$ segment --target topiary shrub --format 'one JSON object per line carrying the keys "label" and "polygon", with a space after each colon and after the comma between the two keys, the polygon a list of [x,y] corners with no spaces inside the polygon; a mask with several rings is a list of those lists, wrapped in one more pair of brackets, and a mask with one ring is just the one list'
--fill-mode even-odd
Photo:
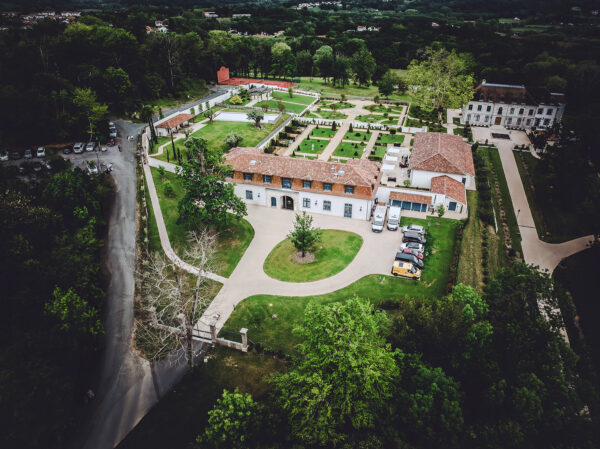
{"label": "topiary shrub", "polygon": [[175,194],[173,187],[170,181],[166,181],[163,186],[163,193],[168,197],[173,197]]}

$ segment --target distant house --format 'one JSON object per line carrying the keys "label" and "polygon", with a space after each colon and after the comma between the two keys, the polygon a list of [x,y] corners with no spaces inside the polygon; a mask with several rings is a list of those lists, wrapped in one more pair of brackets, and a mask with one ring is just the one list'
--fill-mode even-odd
{"label": "distant house", "polygon": [[310,212],[365,220],[369,219],[380,176],[380,164],[364,159],[352,159],[345,163],[330,162],[287,157],[268,154],[257,148],[235,148],[225,155],[226,163],[233,168],[227,180],[235,185],[235,194],[247,203],[275,208]]}
{"label": "distant house", "polygon": [[[413,147],[409,163],[410,177],[411,186],[432,190],[435,188],[439,190],[448,188],[454,190],[457,184],[446,181],[442,184],[441,180],[433,181],[437,177],[447,177],[463,185],[463,189],[475,189],[475,173],[470,144],[463,141],[462,137],[443,133],[415,133]],[[453,198],[459,201],[462,198]]]}
{"label": "distant house", "polygon": [[273,35],[274,37],[278,37],[283,35],[286,32],[283,30],[279,30],[281,31],[276,31]]}
{"label": "distant house", "polygon": [[205,11],[204,14],[205,18],[218,18],[219,16],[215,12],[211,11]]}
{"label": "distant house", "polygon": [[431,22],[431,27],[435,28],[440,27],[440,24],[436,22]]}
{"label": "distant house", "polygon": [[367,31],[367,27],[365,26],[357,26],[357,27],[356,31],[361,32]]}
{"label": "distant house", "polygon": [[248,13],[241,13],[239,14],[232,14],[232,18],[236,19],[237,18],[248,18],[252,16],[252,14]]}
{"label": "distant house", "polygon": [[473,100],[463,106],[463,112],[460,123],[481,126],[500,126],[514,129],[547,128],[552,126],[557,121],[561,121],[566,105],[566,99],[563,93],[552,93],[542,87],[527,87],[523,85],[513,85],[489,83],[484,80],[475,88]]}
{"label": "distant house", "polygon": [[155,27],[162,27],[163,25],[163,21],[161,20],[155,20]]}

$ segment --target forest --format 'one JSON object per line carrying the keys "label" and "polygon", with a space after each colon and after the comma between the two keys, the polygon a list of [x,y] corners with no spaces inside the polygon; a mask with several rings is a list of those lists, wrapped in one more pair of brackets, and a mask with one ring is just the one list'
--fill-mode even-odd
{"label": "forest", "polygon": [[100,264],[100,254],[104,241],[106,226],[105,218],[111,203],[113,187],[108,177],[100,176],[92,177],[80,169],[72,170],[70,164],[57,159],[52,164],[52,170],[32,184],[21,181],[8,168],[0,167],[0,221],[3,230],[0,240],[0,281],[3,287],[0,303],[2,313],[0,329],[0,411],[3,431],[0,440],[2,447],[40,447],[52,442],[65,441],[79,423],[89,380],[100,353],[103,333],[104,276]]}

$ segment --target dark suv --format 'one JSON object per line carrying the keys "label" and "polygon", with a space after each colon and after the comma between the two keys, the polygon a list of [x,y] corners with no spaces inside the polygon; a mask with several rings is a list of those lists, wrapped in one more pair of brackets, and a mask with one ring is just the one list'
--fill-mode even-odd
{"label": "dark suv", "polygon": [[424,265],[422,260],[411,254],[409,254],[401,252],[397,252],[396,255],[395,260],[399,260],[409,262],[420,269],[423,269]]}
{"label": "dark suv", "polygon": [[404,233],[403,238],[403,242],[414,242],[419,243],[424,245],[426,243],[426,239],[420,233],[412,231],[408,231]]}

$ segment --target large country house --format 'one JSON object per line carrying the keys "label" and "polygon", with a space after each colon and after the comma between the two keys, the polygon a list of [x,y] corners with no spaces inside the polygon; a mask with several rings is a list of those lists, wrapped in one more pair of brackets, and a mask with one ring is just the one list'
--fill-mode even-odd
{"label": "large country house", "polygon": [[550,127],[562,118],[566,104],[565,95],[561,93],[552,93],[542,87],[527,87],[523,85],[512,85],[488,83],[484,80],[475,89],[473,98],[469,103],[464,105],[462,110],[461,123],[479,126],[500,126],[511,129],[530,129],[534,127],[538,129]]}
{"label": "large country house", "polygon": [[283,157],[265,153],[258,148],[234,148],[225,156],[226,163],[232,167],[227,179],[235,185],[235,194],[249,204],[255,204],[269,207],[326,214],[368,220],[370,215],[380,176],[380,164],[365,159],[353,159],[345,163],[330,162],[297,158]]}

